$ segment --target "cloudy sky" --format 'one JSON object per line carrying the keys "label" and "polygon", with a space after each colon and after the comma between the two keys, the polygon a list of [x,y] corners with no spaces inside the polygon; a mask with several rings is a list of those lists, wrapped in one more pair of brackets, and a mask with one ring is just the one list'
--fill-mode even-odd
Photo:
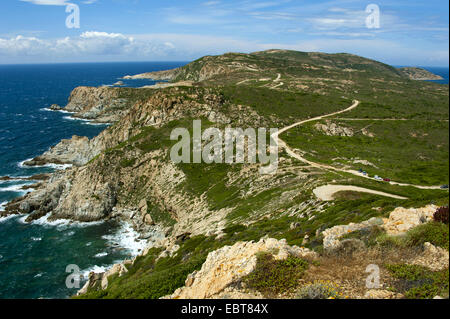
{"label": "cloudy sky", "polygon": [[[227,52],[250,52],[274,48],[281,48],[305,51],[340,52],[349,52],[395,65],[449,66],[449,6],[447,0],[373,0],[367,1],[343,0],[174,0],[0,0],[0,64],[21,63],[86,62],[109,61],[187,61],[209,54],[221,54]],[[370,4],[376,4],[380,10],[380,28],[367,28],[366,19],[368,15],[365,8]],[[80,28],[67,28],[66,21],[73,12],[69,3],[74,4],[80,9]]]}

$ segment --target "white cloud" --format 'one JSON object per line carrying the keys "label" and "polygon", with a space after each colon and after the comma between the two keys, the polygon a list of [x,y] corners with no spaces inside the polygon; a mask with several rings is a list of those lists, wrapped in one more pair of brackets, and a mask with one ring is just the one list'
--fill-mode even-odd
{"label": "white cloud", "polygon": [[16,37],[8,39],[4,39],[0,38],[0,55],[7,56],[24,56],[63,57],[74,57],[86,55],[119,55],[128,54],[139,48],[134,45],[134,39],[130,37],[121,34],[91,31],[82,33],[79,37],[66,37],[61,39],[49,40],[44,40],[33,37],[25,37],[20,35]]}
{"label": "white cloud", "polygon": [[[0,63],[50,62],[101,61],[163,61],[176,60],[181,61],[192,60],[205,55],[216,55],[228,52],[250,52],[276,48],[297,50],[301,51],[346,52],[356,54],[391,64],[414,65],[447,65],[449,54],[448,50],[433,48],[426,50],[415,47],[411,47],[397,42],[368,37],[364,39],[339,39],[339,32],[334,32],[335,38],[299,41],[295,43],[271,43],[236,39],[231,37],[222,37],[201,35],[168,33],[162,34],[127,35],[119,33],[111,33],[95,31],[82,32],[79,36],[54,39],[41,39],[35,36],[26,37],[21,35],[8,38],[0,38]],[[389,50],[389,60],[386,60],[386,50]]]}

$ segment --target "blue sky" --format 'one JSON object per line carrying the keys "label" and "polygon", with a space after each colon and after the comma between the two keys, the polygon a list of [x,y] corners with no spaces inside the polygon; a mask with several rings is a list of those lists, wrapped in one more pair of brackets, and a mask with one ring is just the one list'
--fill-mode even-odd
{"label": "blue sky", "polygon": [[[274,48],[280,48],[304,51],[346,52],[360,55],[394,65],[449,66],[449,6],[447,0],[435,0],[419,1],[415,0],[369,1],[342,0],[338,1],[320,0],[198,0],[170,1],[136,0],[1,0],[0,5],[0,64],[19,63],[86,62],[109,61],[187,61],[206,55],[230,52],[250,52]],[[67,3],[77,4],[80,11],[80,28],[66,28],[66,19],[70,13],[66,13]],[[368,4],[376,4],[380,9],[380,28],[367,28],[366,19],[369,14],[365,11]]]}

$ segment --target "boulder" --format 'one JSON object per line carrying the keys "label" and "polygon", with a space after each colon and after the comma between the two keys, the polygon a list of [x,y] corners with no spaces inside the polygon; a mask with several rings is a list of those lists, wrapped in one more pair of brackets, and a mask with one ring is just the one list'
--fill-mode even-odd
{"label": "boulder", "polygon": [[367,291],[365,295],[365,298],[368,299],[400,299],[405,297],[401,294],[392,292],[393,291],[374,289],[370,289],[372,290]]}
{"label": "boulder", "polygon": [[417,265],[421,266],[426,267],[433,271],[439,271],[445,269],[449,267],[449,252],[443,248],[437,247],[428,242],[424,243],[424,249],[423,253],[412,260],[411,264]]}
{"label": "boulder", "polygon": [[57,111],[62,110],[62,106],[61,108],[60,106],[56,104],[52,104],[50,107],[50,110]]}
{"label": "boulder", "polygon": [[438,207],[434,205],[429,205],[422,208],[411,208],[407,209],[400,207],[391,212],[389,218],[383,220],[385,224],[381,227],[383,227],[389,235],[397,235],[402,234],[413,228],[422,224],[433,220],[433,216]]}

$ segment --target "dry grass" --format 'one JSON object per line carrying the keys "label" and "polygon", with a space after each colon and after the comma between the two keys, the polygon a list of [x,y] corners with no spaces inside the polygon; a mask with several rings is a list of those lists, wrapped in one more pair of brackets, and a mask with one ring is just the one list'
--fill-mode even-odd
{"label": "dry grass", "polygon": [[337,255],[327,255],[321,256],[316,264],[309,267],[301,281],[301,285],[307,284],[319,280],[331,281],[340,286],[344,295],[352,299],[364,298],[365,293],[367,292],[366,283],[366,279],[370,273],[366,273],[367,265],[374,264],[380,266],[380,282],[384,289],[392,286],[394,280],[389,273],[383,266],[386,264],[404,263],[414,258],[418,253],[418,248],[398,248],[394,250],[385,250],[378,248],[370,248],[365,251],[355,253],[349,256]]}

